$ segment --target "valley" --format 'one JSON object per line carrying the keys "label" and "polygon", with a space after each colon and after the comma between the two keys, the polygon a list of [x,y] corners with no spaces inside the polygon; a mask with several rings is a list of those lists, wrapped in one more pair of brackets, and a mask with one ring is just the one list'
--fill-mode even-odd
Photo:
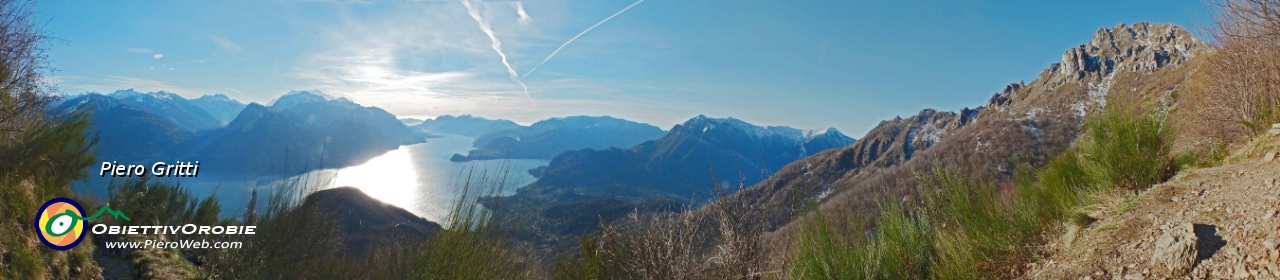
{"label": "valley", "polygon": [[1280,279],[1280,0],[1139,3],[761,3],[615,2],[341,2],[152,3],[156,11],[125,2],[72,4],[0,0],[0,132],[0,279]]}

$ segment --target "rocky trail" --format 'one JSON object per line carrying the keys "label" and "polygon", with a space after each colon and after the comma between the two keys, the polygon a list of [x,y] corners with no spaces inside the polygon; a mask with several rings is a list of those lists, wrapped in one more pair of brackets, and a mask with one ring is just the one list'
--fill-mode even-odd
{"label": "rocky trail", "polygon": [[1166,183],[1154,186],[1136,195],[1104,197],[1100,205],[1088,209],[1089,223],[1083,226],[1069,226],[1064,235],[1048,245],[1049,257],[1030,265],[1023,278],[1038,279],[1280,279],[1280,186],[1280,159],[1276,159],[1276,147],[1280,142],[1280,136],[1272,135],[1256,141],[1227,159],[1222,166],[1183,171]]}

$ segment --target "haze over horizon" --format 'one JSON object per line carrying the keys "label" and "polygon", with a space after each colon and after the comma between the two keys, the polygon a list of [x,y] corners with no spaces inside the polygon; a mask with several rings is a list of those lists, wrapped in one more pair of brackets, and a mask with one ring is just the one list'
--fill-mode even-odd
{"label": "haze over horizon", "polygon": [[37,3],[36,22],[58,41],[49,46],[54,73],[50,76],[66,94],[94,91],[107,93],[120,89],[173,92],[189,98],[220,93],[245,102],[266,103],[289,91],[316,89],[405,117],[471,114],[528,124],[544,118],[575,115],[609,115],[668,128],[700,114],[737,118],[757,125],[782,125],[806,129],[834,127],[856,138],[882,120],[911,115],[925,108],[948,110],[979,106],[1007,83],[1030,81],[1068,49],[1088,40],[1100,28],[1145,21],[1176,23],[1197,34],[1207,11],[1202,1],[1059,3],[956,3],[941,1],[922,3],[773,2],[763,3],[668,1],[441,1],[407,2],[248,1],[232,3],[192,2],[77,2],[58,0]]}

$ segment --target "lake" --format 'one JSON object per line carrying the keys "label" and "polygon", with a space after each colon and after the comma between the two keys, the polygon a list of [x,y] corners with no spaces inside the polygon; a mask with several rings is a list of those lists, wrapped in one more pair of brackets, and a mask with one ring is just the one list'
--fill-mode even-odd
{"label": "lake", "polygon": [[[288,178],[258,179],[228,178],[202,173],[201,177],[172,179],[199,197],[215,192],[220,199],[223,217],[238,217],[242,215],[252,190],[257,189],[259,193],[259,205],[264,204],[269,195],[284,182],[302,182],[316,189],[350,186],[358,188],[375,199],[397,206],[433,222],[443,222],[463,194],[469,175],[471,184],[470,195],[489,194],[500,189],[502,195],[513,194],[517,189],[537,179],[526,170],[546,164],[550,161],[525,159],[471,161],[461,163],[448,160],[455,153],[466,154],[475,138],[456,135],[445,135],[444,137],[428,139],[426,143],[402,146],[395,150],[389,151],[362,164],[338,169],[323,169]],[[90,194],[105,199],[110,178],[90,176],[89,180],[77,182],[73,186],[77,192]]]}

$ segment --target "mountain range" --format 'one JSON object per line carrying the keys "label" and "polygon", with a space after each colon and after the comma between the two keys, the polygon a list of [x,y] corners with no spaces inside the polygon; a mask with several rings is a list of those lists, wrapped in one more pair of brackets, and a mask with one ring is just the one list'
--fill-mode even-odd
{"label": "mountain range", "polygon": [[[53,110],[63,112],[92,111],[92,123],[88,133],[100,137],[95,149],[100,160],[139,164],[149,161],[200,160],[204,171],[246,175],[294,174],[314,169],[353,165],[401,145],[424,142],[424,134],[406,126],[389,113],[377,108],[358,105],[344,98],[325,98],[322,93],[295,91],[280,97],[269,107],[255,103],[244,105],[223,95],[209,96],[189,100],[175,94],[164,92],[141,93],[131,90],[122,90],[106,95],[91,93],[79,95],[58,104]],[[235,116],[224,123],[225,116],[236,110]]]}
{"label": "mountain range", "polygon": [[85,133],[90,136],[97,136],[99,143],[94,147],[98,159],[104,161],[116,161],[130,163],[138,163],[148,160],[161,158],[181,152],[179,148],[182,144],[194,139],[196,135],[194,130],[177,125],[173,119],[161,117],[153,112],[138,106],[130,105],[119,99],[95,93],[91,93],[74,97],[59,104],[53,110],[60,112],[83,111],[91,111],[91,125]]}
{"label": "mountain range", "polygon": [[434,133],[454,134],[471,137],[476,137],[493,132],[511,129],[517,129],[522,126],[510,120],[492,120],[481,117],[477,117],[467,114],[459,116],[445,115],[432,119],[423,120],[413,127],[429,132]]}
{"label": "mountain range", "polygon": [[[1003,180],[1014,177],[1022,165],[1040,166],[1074,141],[1088,112],[1106,105],[1106,95],[1114,89],[1157,94],[1142,95],[1143,102],[1170,105],[1181,83],[1189,77],[1198,56],[1211,52],[1211,47],[1176,25],[1140,23],[1099,29],[1091,41],[1064,52],[1061,62],[1051,64],[1033,81],[1007,84],[981,107],[951,112],[924,109],[915,115],[884,120],[859,140],[840,141],[841,137],[803,137],[806,133],[780,128],[753,127],[732,119],[695,118],[675,127],[664,137],[626,149],[581,150],[560,154],[543,170],[535,170],[542,177],[514,195],[489,202],[503,207],[496,212],[500,221],[512,225],[512,236],[545,251],[575,246],[573,238],[594,230],[573,227],[609,223],[626,215],[680,210],[640,205],[678,205],[714,197],[714,177],[727,195],[716,202],[720,205],[738,205],[765,213],[759,218],[770,236],[795,236],[797,216],[816,207],[836,220],[867,220],[886,199],[905,200],[915,195],[916,175],[943,164],[975,177]],[[707,215],[707,209],[695,209],[690,215]],[[569,209],[573,213],[552,213]]]}
{"label": "mountain range", "polygon": [[280,97],[269,107],[254,103],[249,105],[223,129],[208,133],[190,147],[194,148],[193,158],[199,158],[209,162],[209,170],[223,170],[241,174],[266,175],[283,171],[287,173],[322,168],[333,168],[357,164],[384,152],[395,149],[402,145],[425,142],[423,135],[410,129],[389,113],[379,108],[362,106],[344,98],[325,98],[322,94],[305,91],[295,91]]}
{"label": "mountain range", "polygon": [[630,147],[645,141],[657,139],[667,133],[656,126],[605,116],[596,117],[586,116],[570,116],[572,117],[553,118],[536,122],[527,127],[523,126],[486,133],[477,137],[473,144],[476,149],[469,151],[467,155],[454,155],[451,160],[458,161],[510,158],[550,159],[565,151],[588,149],[603,149],[611,147]]}
{"label": "mountain range", "polygon": [[[204,99],[199,102],[188,100],[176,94],[162,91],[143,93],[128,89],[116,91],[106,95],[129,105],[146,109],[156,115],[169,120],[180,127],[192,131],[197,131],[221,127],[225,123],[202,108],[198,103],[203,103],[214,99]],[[210,103],[208,106],[219,106]]]}
{"label": "mountain range", "polygon": [[719,196],[719,192],[732,193],[741,187],[755,184],[787,164],[824,150],[841,147],[854,143],[853,139],[832,128],[820,131],[808,131],[778,126],[760,127],[732,118],[712,118],[700,115],[674,127],[659,139],[641,143],[630,148],[585,149],[561,153],[539,172],[540,177],[511,196],[487,199],[485,203],[496,208],[496,218],[501,222],[513,225],[513,237],[541,244],[554,244],[591,231],[603,220],[610,221],[640,208],[649,211],[673,211],[683,204],[700,204]]}

